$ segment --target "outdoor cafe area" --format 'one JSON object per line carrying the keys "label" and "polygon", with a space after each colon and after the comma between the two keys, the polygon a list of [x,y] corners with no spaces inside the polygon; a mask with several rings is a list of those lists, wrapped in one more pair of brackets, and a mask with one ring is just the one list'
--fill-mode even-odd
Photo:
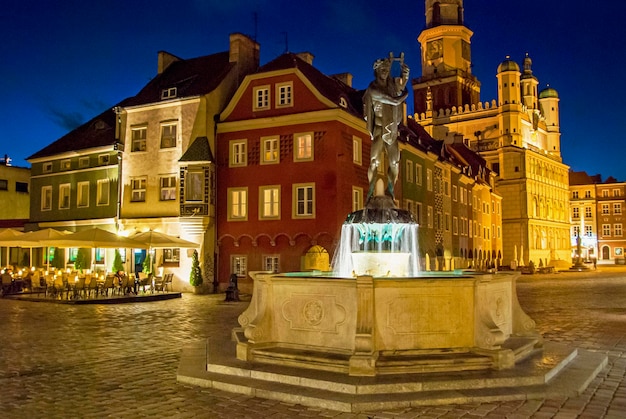
{"label": "outdoor cafe area", "polygon": [[2,296],[15,296],[19,295],[57,300],[92,300],[113,299],[136,296],[172,293],[172,285],[173,273],[166,273],[159,275],[145,274],[141,271],[137,274],[123,272],[111,273],[92,273],[89,269],[82,272],[70,269],[54,269],[46,270],[33,267],[17,269],[9,265],[0,271]]}

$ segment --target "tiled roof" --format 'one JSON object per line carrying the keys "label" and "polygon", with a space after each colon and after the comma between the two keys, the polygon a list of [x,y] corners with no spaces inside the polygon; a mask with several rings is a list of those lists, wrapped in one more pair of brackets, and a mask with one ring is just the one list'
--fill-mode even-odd
{"label": "tiled roof", "polygon": [[214,157],[209,144],[208,138],[205,136],[201,137],[197,137],[193,142],[188,148],[179,160],[181,162],[214,162]]}
{"label": "tiled roof", "polygon": [[197,96],[209,93],[217,87],[234,64],[229,62],[229,51],[185,60],[175,61],[153,79],[135,96],[129,100],[126,106],[132,106],[160,102],[163,89],[177,88],[176,98]]}
{"label": "tiled roof", "polygon": [[592,176],[588,175],[585,171],[569,171],[569,185],[584,185],[597,184],[602,183],[601,175],[597,174]]}
{"label": "tiled roof", "polygon": [[[110,108],[99,115],[60,138],[27,158],[27,160],[38,158],[51,156],[67,152],[112,145],[116,142],[115,131],[116,115],[112,108]],[[118,106],[122,106],[125,102],[121,102]]]}
{"label": "tiled roof", "polygon": [[364,91],[358,91],[336,78],[324,74],[294,53],[286,53],[260,67],[257,73],[263,73],[280,70],[295,68],[301,71],[306,78],[314,85],[319,92],[331,101],[339,106],[342,97],[346,100],[347,104],[346,110],[356,116],[363,118],[363,108],[362,99]]}

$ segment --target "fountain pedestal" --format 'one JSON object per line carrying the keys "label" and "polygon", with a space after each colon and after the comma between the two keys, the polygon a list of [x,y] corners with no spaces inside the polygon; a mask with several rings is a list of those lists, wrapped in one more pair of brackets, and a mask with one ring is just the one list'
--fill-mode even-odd
{"label": "fountain pedestal", "polygon": [[386,374],[476,370],[510,368],[541,348],[542,340],[535,330],[535,325],[518,304],[515,288],[516,274],[406,278],[375,278],[371,276],[360,276],[355,279],[259,273],[250,273],[254,280],[254,293],[249,307],[239,318],[240,327],[233,330],[237,345],[237,358],[241,360],[344,373],[353,376],[372,376]]}

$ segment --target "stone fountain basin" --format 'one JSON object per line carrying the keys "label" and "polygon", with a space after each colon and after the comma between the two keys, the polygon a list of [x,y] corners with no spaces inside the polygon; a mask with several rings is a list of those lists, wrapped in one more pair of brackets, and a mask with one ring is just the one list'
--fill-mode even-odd
{"label": "stone fountain basin", "polygon": [[413,278],[378,278],[366,275],[355,278],[343,278],[302,274],[290,275],[250,272],[254,282],[253,295],[249,307],[239,318],[240,327],[232,331],[237,343],[237,358],[244,361],[283,365],[337,372],[358,376],[371,376],[387,374],[512,368],[516,363],[541,350],[542,340],[535,330],[535,324],[519,306],[515,286],[517,273],[435,276],[424,276]]}

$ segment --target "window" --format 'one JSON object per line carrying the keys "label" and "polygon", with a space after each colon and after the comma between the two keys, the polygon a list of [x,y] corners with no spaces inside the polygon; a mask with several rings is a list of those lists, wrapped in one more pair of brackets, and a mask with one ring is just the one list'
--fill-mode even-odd
{"label": "window", "polygon": [[89,182],[78,182],[77,185],[77,207],[88,207],[89,205]]}
{"label": "window", "polygon": [[[190,202],[202,202],[204,198],[204,176],[202,171],[190,171],[186,174],[185,185],[185,201]],[[174,182],[174,195],[175,193],[175,180]]]}
{"label": "window", "polygon": [[359,211],[357,210],[363,209],[363,188],[353,186],[352,189],[352,211]]}
{"label": "window", "polygon": [[413,162],[409,160],[407,160],[406,163],[406,177],[405,177],[407,182],[413,182],[413,178],[414,172],[413,167]]}
{"label": "window", "polygon": [[177,95],[177,88],[175,87],[170,87],[172,88],[163,89],[161,99],[166,99],[175,98]]}
{"label": "window", "polygon": [[314,184],[293,184],[293,198],[294,196],[293,214],[294,218],[315,218],[315,189]]}
{"label": "window", "polygon": [[274,164],[279,162],[279,137],[262,137],[261,139],[262,149],[261,164]]}
{"label": "window", "polygon": [[141,127],[137,128],[131,128],[131,137],[132,143],[131,148],[131,152],[146,151],[147,127]]}
{"label": "window", "polygon": [[177,126],[174,122],[169,124],[165,124],[161,125],[161,148],[171,148],[176,147],[176,140]]}
{"label": "window", "polygon": [[415,166],[416,171],[415,176],[415,183],[418,185],[422,185],[422,167],[421,165],[416,163]]}
{"label": "window", "polygon": [[613,189],[613,197],[619,197],[620,195],[620,190],[618,189]]}
{"label": "window", "polygon": [[574,191],[572,192],[573,196],[572,195],[573,199],[578,199],[579,197],[579,193],[578,191]]}
{"label": "window", "polygon": [[276,84],[276,100],[277,102],[276,107],[288,107],[293,105],[292,96],[292,82]]}
{"label": "window", "polygon": [[41,210],[43,211],[47,211],[52,209],[52,186],[43,186],[41,190]]}
{"label": "window", "polygon": [[605,197],[609,197],[609,191],[607,190],[602,190],[602,196]]}
{"label": "window", "polygon": [[427,185],[427,189],[428,191],[432,191],[433,189],[432,174],[432,170],[431,169],[427,169],[427,181],[426,179]]}
{"label": "window", "polygon": [[169,264],[178,264],[180,261],[180,249],[178,248],[167,248],[163,249],[163,262]]}
{"label": "window", "polygon": [[99,155],[98,158],[99,165],[108,165],[110,162],[110,156],[107,154],[102,154],[104,155]]}
{"label": "window", "polygon": [[146,185],[147,179],[144,177],[138,178],[131,179],[131,202],[145,202],[146,196]]}
{"label": "window", "polygon": [[89,157],[82,157],[80,158],[79,159],[79,168],[88,168],[89,166],[90,161]]}
{"label": "window", "polygon": [[616,224],[614,224],[614,235],[617,236],[622,236],[622,224],[620,223]]}
{"label": "window", "polygon": [[611,236],[611,231],[610,224],[603,224],[602,227],[602,232],[603,236]]}
{"label": "window", "polygon": [[573,226],[573,236],[578,237],[580,236],[580,226]]}
{"label": "window", "polygon": [[228,221],[243,221],[247,220],[247,196],[248,192],[247,188],[228,188]]}
{"label": "window", "polygon": [[450,231],[450,215],[449,213],[445,213],[444,217],[445,227],[445,231]]}
{"label": "window", "polygon": [[454,215],[452,222],[453,220],[452,226],[453,224],[453,233],[454,235],[458,235],[458,218],[455,216]]}
{"label": "window", "polygon": [[362,145],[361,138],[354,136],[353,135],[352,146],[353,163],[360,165],[362,164]]}
{"label": "window", "polygon": [[176,189],[177,184],[177,180],[175,175],[168,175],[160,177],[160,197],[161,201],[165,201],[176,200],[177,196]]}
{"label": "window", "polygon": [[423,220],[422,212],[423,214],[422,207],[422,203],[420,202],[416,202],[415,209],[415,216],[416,222],[420,225],[422,224]]}
{"label": "window", "polygon": [[253,110],[266,110],[270,108],[269,95],[269,86],[260,86],[253,89]]}
{"label": "window", "polygon": [[265,271],[269,271],[275,273],[279,272],[279,262],[280,260],[279,255],[264,255],[263,258],[263,268]]}
{"label": "window", "polygon": [[592,218],[592,208],[588,206],[586,206],[585,209],[585,218]]}
{"label": "window", "polygon": [[433,208],[432,206],[428,206],[427,209],[427,226],[428,228],[432,228],[433,226]]}
{"label": "window", "polygon": [[239,277],[245,277],[247,273],[247,257],[240,255],[231,255],[231,274],[235,274]]}
{"label": "window", "polygon": [[610,212],[609,208],[609,204],[602,204],[602,214],[604,215],[608,215]]}
{"label": "window", "polygon": [[15,187],[16,192],[21,192],[28,193],[29,189],[29,184],[26,182],[18,182],[16,181]]}
{"label": "window", "polygon": [[585,236],[591,237],[593,233],[593,229],[592,226],[588,225],[585,225]]}
{"label": "window", "polygon": [[614,215],[618,215],[621,214],[621,203],[614,203],[613,206],[613,211]]}
{"label": "window", "polygon": [[59,185],[59,209],[69,209],[70,207],[70,184],[63,184]]}
{"label": "window", "polygon": [[43,173],[51,173],[53,167],[51,162],[46,162],[48,163],[43,163],[42,168]]}
{"label": "window", "polygon": [[571,210],[573,211],[572,216],[573,219],[578,219],[580,218],[579,209],[578,207],[575,207]]}
{"label": "window", "polygon": [[230,142],[230,167],[247,166],[247,140],[234,140]]}
{"label": "window", "polygon": [[280,186],[261,186],[259,189],[259,219],[280,219]]}
{"label": "window", "polygon": [[308,161],[313,160],[313,137],[312,133],[300,133],[294,135],[294,161]]}
{"label": "window", "polygon": [[66,159],[61,161],[60,167],[62,171],[70,170],[71,168],[71,161],[70,159]]}
{"label": "window", "polygon": [[110,184],[108,179],[101,179],[97,181],[97,197],[96,206],[102,206],[109,205],[110,188]]}
{"label": "window", "polygon": [[6,179],[0,179],[0,190],[8,191],[8,180]]}
{"label": "window", "polygon": [[456,202],[458,198],[458,189],[456,185],[453,185],[452,188],[452,198],[454,202]]}

